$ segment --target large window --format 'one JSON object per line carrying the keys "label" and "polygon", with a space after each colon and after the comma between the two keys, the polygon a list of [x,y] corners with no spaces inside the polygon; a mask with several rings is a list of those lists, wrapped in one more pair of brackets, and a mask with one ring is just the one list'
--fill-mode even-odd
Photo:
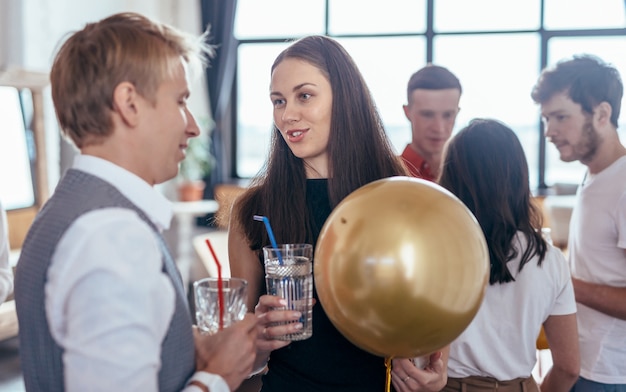
{"label": "large window", "polygon": [[[474,117],[490,117],[503,121],[516,131],[525,149],[531,170],[531,186],[540,190],[556,183],[578,183],[582,178],[584,167],[577,163],[562,163],[552,145],[545,143],[540,127],[539,109],[530,99],[530,92],[542,68],[577,53],[595,54],[616,66],[626,78],[626,13],[623,0],[598,0],[592,4],[585,0],[311,0],[302,3],[289,0],[239,0],[234,33],[239,41],[236,116],[237,120],[234,176],[246,178],[255,175],[266,159],[272,120],[272,109],[268,95],[271,64],[278,53],[287,46],[287,41],[311,34],[324,34],[338,39],[355,59],[371,90],[392,143],[399,153],[410,140],[410,126],[402,111],[402,105],[406,103],[406,84],[411,74],[429,62],[447,67],[459,77],[464,88],[456,132]],[[622,124],[626,124],[626,116],[622,116]]]}
{"label": "large window", "polygon": [[2,179],[0,189],[0,198],[6,210],[18,209],[32,206],[35,202],[35,193],[31,168],[31,159],[34,155],[32,144],[29,146],[28,142],[30,134],[26,132],[23,113],[23,109],[19,90],[13,87],[0,86],[0,105],[2,112],[0,119],[0,179]]}

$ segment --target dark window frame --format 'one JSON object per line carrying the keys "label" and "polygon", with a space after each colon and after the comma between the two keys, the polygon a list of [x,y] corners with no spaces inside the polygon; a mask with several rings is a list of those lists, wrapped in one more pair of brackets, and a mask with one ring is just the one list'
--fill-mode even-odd
{"label": "dark window frame", "polygon": [[[545,0],[540,0],[540,20],[538,29],[490,31],[468,31],[438,32],[434,31],[435,0],[426,0],[426,29],[424,33],[363,34],[330,34],[329,29],[329,0],[325,0],[325,11],[324,34],[334,38],[370,38],[387,37],[391,38],[402,37],[424,37],[426,44],[426,62],[432,62],[434,57],[434,40],[436,36],[455,35],[505,34],[532,33],[538,34],[540,38],[540,56],[539,71],[548,65],[548,47],[550,39],[564,37],[601,37],[626,36],[626,28],[588,29],[572,29],[552,30],[546,29],[544,21],[545,13]],[[537,131],[539,135],[537,174],[537,184],[530,184],[537,195],[548,194],[550,186],[545,182],[546,170],[546,142],[542,120],[537,118]],[[233,125],[231,138],[232,142],[229,149],[231,155],[229,172],[232,179],[237,180],[241,178],[237,175],[237,140],[239,132],[239,125],[237,121],[237,105],[233,103],[230,117]],[[273,37],[254,39],[236,39],[237,45],[250,44],[284,43],[284,41],[298,38],[299,37]],[[236,78],[231,94],[231,102],[237,103],[237,90],[238,80]]]}

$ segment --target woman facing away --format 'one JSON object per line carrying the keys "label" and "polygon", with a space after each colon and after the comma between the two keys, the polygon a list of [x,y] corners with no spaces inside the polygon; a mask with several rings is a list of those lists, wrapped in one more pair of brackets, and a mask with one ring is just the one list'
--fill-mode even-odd
{"label": "woman facing away", "polygon": [[560,250],[547,243],[541,234],[542,215],[532,203],[528,174],[528,167],[522,146],[512,130],[496,120],[476,119],[452,138],[447,147],[439,183],[460,198],[476,217],[486,238],[490,257],[490,278],[483,303],[476,316],[467,328],[450,346],[448,369],[448,381],[444,391],[467,391],[492,390],[498,384],[499,390],[540,391],[531,373],[536,361],[536,339],[543,324],[554,364],[541,384],[541,391],[568,391],[576,380],[580,367],[576,318],[576,307],[569,269]]}
{"label": "woman facing away", "polygon": [[[262,391],[340,391],[345,392],[384,391],[386,371],[384,358],[373,355],[350,343],[332,324],[318,301],[313,306],[313,336],[307,340],[288,342],[272,339],[276,336],[296,332],[301,323],[269,326],[272,322],[297,320],[300,315],[291,311],[271,310],[281,306],[279,297],[266,295],[262,249],[269,241],[264,225],[253,220],[253,214],[269,217],[277,242],[282,243],[309,243],[315,245],[322,226],[333,208],[352,191],[375,180],[407,173],[392,149],[369,91],[355,63],[342,46],[332,39],[321,36],[309,36],[294,42],[277,57],[271,69],[270,97],[273,104],[274,129],[271,138],[271,150],[264,169],[252,182],[250,188],[236,200],[231,213],[229,233],[229,256],[232,275],[247,279],[249,283],[248,309],[254,309],[261,322],[257,344],[257,366],[262,368],[269,359],[268,371],[263,377]],[[407,382],[401,382],[403,391],[436,391],[445,385],[445,354],[434,353],[426,369],[416,369],[408,359],[394,360],[393,380],[395,385],[401,371]]]}

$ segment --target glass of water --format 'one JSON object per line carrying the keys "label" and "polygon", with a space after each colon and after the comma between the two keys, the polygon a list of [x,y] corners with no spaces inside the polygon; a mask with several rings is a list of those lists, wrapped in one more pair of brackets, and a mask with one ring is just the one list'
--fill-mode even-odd
{"label": "glass of water", "polygon": [[299,320],[292,321],[302,323],[303,327],[299,332],[275,337],[275,339],[293,341],[306,339],[312,336],[313,277],[312,272],[312,259],[313,249],[311,244],[280,244],[276,247],[269,246],[263,247],[267,294],[281,297],[287,300],[287,306],[278,310],[285,309],[299,311],[302,315]]}

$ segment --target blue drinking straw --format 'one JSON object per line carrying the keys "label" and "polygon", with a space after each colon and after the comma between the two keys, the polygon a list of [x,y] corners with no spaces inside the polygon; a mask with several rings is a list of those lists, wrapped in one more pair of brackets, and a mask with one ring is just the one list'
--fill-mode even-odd
{"label": "blue drinking straw", "polygon": [[253,218],[254,220],[263,222],[265,226],[271,243],[273,247],[277,249],[277,255],[279,260],[279,264],[283,266],[283,262],[282,255],[279,249],[272,230],[269,220],[266,216],[254,215]]}

